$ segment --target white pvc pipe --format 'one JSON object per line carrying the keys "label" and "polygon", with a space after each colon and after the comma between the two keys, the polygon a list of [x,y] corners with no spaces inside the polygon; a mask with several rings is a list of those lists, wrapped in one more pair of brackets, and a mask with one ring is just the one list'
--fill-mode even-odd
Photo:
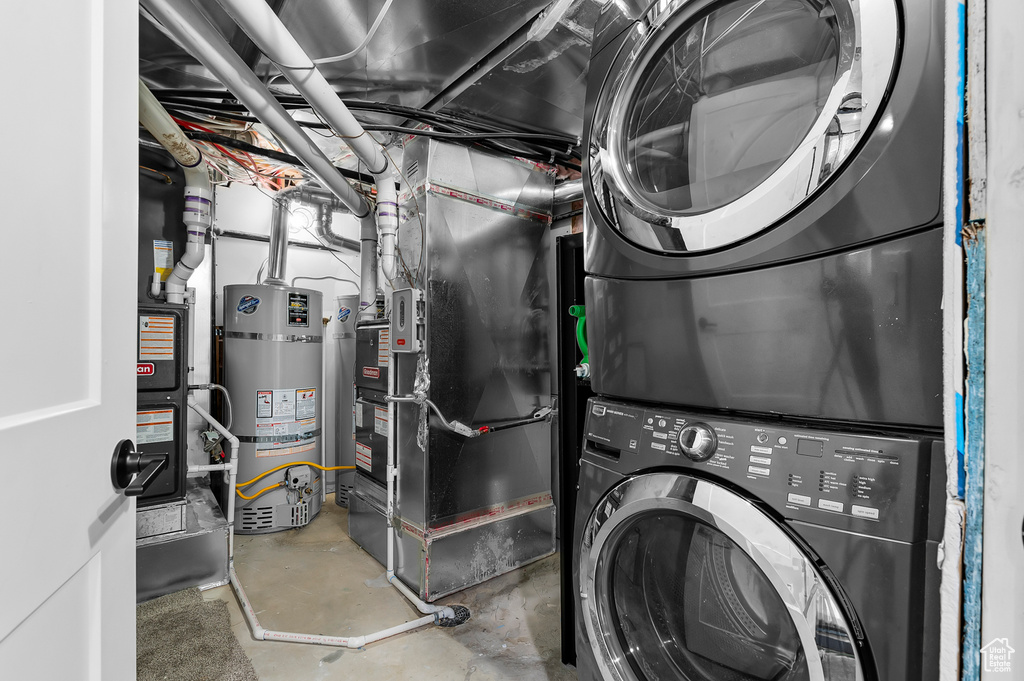
{"label": "white pvc pipe", "polygon": [[362,281],[359,319],[371,318],[375,312],[372,307],[376,292],[376,242],[379,238],[381,250],[381,265],[385,279],[393,280],[398,271],[397,244],[398,215],[397,192],[394,186],[393,169],[380,144],[363,129],[333,88],[269,5],[262,0],[216,0],[267,56],[278,66],[289,81],[304,97],[310,105],[345,142],[373,174],[377,188],[376,232],[371,249],[365,229],[362,236]]}
{"label": "white pvc pipe", "polygon": [[[144,83],[139,79],[139,121],[172,156],[185,171],[185,209],[182,218],[187,230],[186,250],[165,282],[166,298],[169,303],[183,304],[188,279],[204,258],[206,233],[212,223],[212,211],[213,191],[202,153],[186,136]],[[151,295],[159,298],[160,282],[155,279],[151,285]]]}
{"label": "white pvc pipe", "polygon": [[351,637],[341,637],[276,631],[266,629],[260,625],[255,611],[245,593],[232,564],[229,568],[229,581],[240,603],[243,614],[255,640],[272,640],[350,648],[357,649],[371,643],[430,624],[436,623],[439,616],[431,614],[374,633]]}
{"label": "white pvc pipe", "polygon": [[[454,611],[451,607],[431,605],[423,601],[399,579],[396,573],[395,556],[398,538],[395,515],[396,491],[395,487],[399,472],[396,462],[395,441],[396,436],[395,425],[397,405],[393,399],[387,399],[388,415],[387,440],[386,493],[386,516],[388,531],[386,566],[387,581],[401,593],[422,613],[440,614],[441,617],[454,618]],[[389,398],[396,395],[397,385],[397,368],[396,364],[397,354],[389,349],[388,374],[388,389],[387,394]]]}
{"label": "white pvc pipe", "polygon": [[307,101],[344,140],[360,160],[367,165],[369,172],[375,175],[386,172],[388,161],[379,144],[361,126],[341,100],[333,88],[265,0],[216,0],[259,48],[282,72]]}
{"label": "white pvc pipe", "polygon": [[314,176],[343,202],[355,216],[362,217],[371,214],[368,203],[343,176],[282,106],[209,21],[190,0],[141,0],[141,4],[178,40],[251,112],[273,131],[291,153],[299,157]]}
{"label": "white pvc pipe", "polygon": [[[233,558],[234,523],[235,491],[237,475],[239,440],[197,403],[193,395],[189,394],[187,402],[189,407],[203,418],[229,442],[230,454],[228,464],[208,465],[217,467],[209,470],[226,470],[230,473],[227,477],[227,510],[229,563]],[[204,465],[188,466],[188,472],[198,471],[207,467]]]}

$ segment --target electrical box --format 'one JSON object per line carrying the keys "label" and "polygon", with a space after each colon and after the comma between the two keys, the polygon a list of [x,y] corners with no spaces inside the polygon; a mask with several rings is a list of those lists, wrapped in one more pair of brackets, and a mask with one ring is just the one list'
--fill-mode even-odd
{"label": "electrical box", "polygon": [[165,454],[168,459],[167,465],[138,499],[140,508],[184,499],[187,467],[186,405],[188,368],[186,358],[188,309],[186,305],[158,304],[139,306],[136,332],[137,348],[137,421],[135,443],[139,454]]}
{"label": "electrical box", "polygon": [[425,313],[425,304],[423,290],[411,289],[394,290],[392,298],[391,322],[390,327],[393,340],[392,350],[396,353],[416,353],[421,352],[425,335],[424,321]]}

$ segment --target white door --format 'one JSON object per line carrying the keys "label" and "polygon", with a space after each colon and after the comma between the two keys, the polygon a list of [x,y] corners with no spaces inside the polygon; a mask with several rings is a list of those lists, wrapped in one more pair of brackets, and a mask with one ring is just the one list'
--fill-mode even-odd
{"label": "white door", "polygon": [[84,679],[110,681],[135,678],[135,606],[134,502],[115,492],[110,481],[110,458],[117,440],[134,437],[135,378],[134,373],[137,252],[137,5],[126,0],[41,0],[5,4],[0,37],[8,58],[4,102],[0,110],[3,133],[0,189],[0,432],[0,677],[7,679]]}

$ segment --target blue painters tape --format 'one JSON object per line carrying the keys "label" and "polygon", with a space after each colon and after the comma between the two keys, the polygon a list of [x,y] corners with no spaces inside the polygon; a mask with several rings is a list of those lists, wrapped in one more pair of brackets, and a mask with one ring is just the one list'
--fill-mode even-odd
{"label": "blue painters tape", "polygon": [[964,242],[967,259],[967,352],[966,471],[965,489],[966,519],[964,553],[963,628],[963,681],[979,681],[980,675],[982,564],[983,556],[985,384],[985,293],[986,245],[984,229],[980,229],[975,237]]}
{"label": "blue painters tape", "polygon": [[964,407],[963,395],[958,391],[955,395],[955,411],[958,467],[957,494],[958,498],[963,500],[965,492],[965,479],[966,475],[965,464]]}

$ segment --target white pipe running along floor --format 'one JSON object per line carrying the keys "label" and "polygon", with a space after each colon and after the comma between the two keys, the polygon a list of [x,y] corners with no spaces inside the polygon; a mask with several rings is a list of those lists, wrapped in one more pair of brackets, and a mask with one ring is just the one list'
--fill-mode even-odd
{"label": "white pipe running along floor", "polygon": [[[368,681],[402,679],[476,681],[568,681],[576,678],[575,671],[560,664],[558,556],[553,556],[441,600],[444,604],[465,604],[472,612],[471,620],[455,628],[425,627],[355,650],[270,641],[254,641],[229,585],[206,591],[203,597],[227,602],[233,629],[262,681],[357,678]],[[382,623],[397,623],[418,618],[419,612],[396,590],[387,584],[384,568],[347,537],[347,511],[336,506],[330,494],[321,514],[308,527],[266,535],[236,535],[235,567],[264,627],[275,630],[309,632],[350,637],[379,629]]]}

